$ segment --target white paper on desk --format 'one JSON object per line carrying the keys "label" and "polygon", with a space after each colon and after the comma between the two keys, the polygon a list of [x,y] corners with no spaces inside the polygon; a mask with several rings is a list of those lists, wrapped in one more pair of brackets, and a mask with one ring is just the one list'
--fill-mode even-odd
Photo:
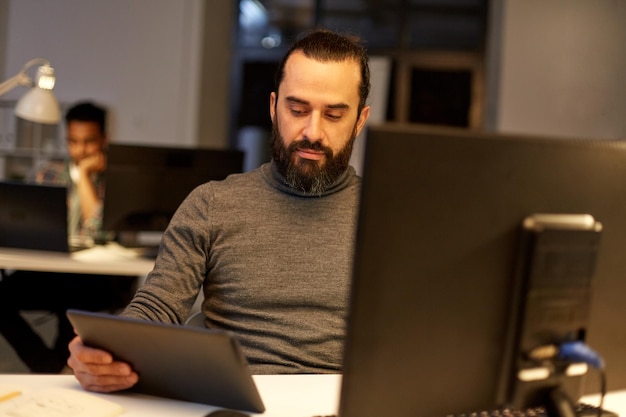
{"label": "white paper on desk", "polygon": [[[62,388],[49,388],[32,392],[24,391],[18,396],[0,403],[0,417],[117,417],[124,413],[124,409],[120,405],[88,393]],[[7,387],[2,387],[4,391]]]}
{"label": "white paper on desk", "polygon": [[101,261],[103,260],[118,261],[122,259],[135,259],[139,257],[136,251],[111,243],[106,246],[95,246],[92,248],[72,253],[72,258],[83,261]]}

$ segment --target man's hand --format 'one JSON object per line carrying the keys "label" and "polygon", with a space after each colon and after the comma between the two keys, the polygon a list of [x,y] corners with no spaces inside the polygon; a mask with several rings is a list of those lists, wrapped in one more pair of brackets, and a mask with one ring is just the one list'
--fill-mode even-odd
{"label": "man's hand", "polygon": [[82,175],[83,174],[90,175],[91,173],[98,172],[103,172],[106,167],[106,157],[102,151],[97,153],[86,157],[82,159],[78,162],[78,167]]}
{"label": "man's hand", "polygon": [[86,222],[98,215],[99,208],[102,203],[99,198],[94,184],[91,178],[92,173],[105,171],[106,165],[106,156],[101,151],[99,153],[86,157],[78,162],[79,176],[77,187],[80,201],[82,220]]}
{"label": "man's hand", "polygon": [[88,347],[84,345],[79,337],[75,337],[69,344],[70,357],[67,362],[68,366],[74,370],[74,375],[84,389],[96,392],[110,392],[122,390],[129,388],[136,384],[138,380],[138,375],[134,372],[129,364],[122,362],[114,361],[112,355],[105,351]]}

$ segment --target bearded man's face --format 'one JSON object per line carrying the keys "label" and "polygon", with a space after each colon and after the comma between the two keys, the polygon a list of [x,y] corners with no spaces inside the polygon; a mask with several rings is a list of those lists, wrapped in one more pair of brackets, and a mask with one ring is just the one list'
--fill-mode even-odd
{"label": "bearded man's face", "polygon": [[[312,142],[306,140],[293,141],[289,146],[285,146],[285,142],[278,129],[277,125],[273,122],[271,144],[272,156],[277,165],[279,171],[284,177],[289,185],[294,188],[313,195],[320,195],[333,184],[348,168],[355,137],[354,129],[351,137],[342,149],[335,156],[331,149],[324,146],[319,142]],[[319,159],[307,159],[299,157],[298,152],[314,151],[324,156]]]}
{"label": "bearded man's face", "polygon": [[350,59],[338,61],[326,60],[321,61],[308,57],[300,51],[294,51],[285,62],[282,80],[277,91],[270,94],[270,112],[273,124],[271,149],[273,158],[280,172],[291,186],[307,193],[318,195],[324,192],[344,173],[348,166],[355,138],[364,126],[370,111],[369,106],[360,107],[359,87],[361,79],[360,62]]}

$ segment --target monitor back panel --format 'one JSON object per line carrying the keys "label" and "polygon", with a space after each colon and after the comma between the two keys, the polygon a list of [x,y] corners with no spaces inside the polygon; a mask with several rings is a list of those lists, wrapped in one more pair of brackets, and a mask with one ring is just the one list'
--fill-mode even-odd
{"label": "monitor back panel", "polygon": [[116,144],[110,144],[108,151],[106,182],[106,192],[103,207],[103,230],[122,231],[164,231],[173,214],[180,204],[195,187],[210,180],[221,180],[233,173],[241,172],[243,167],[244,153],[238,150],[228,149],[221,150],[197,148],[185,148]]}
{"label": "monitor back panel", "polygon": [[[340,417],[365,417],[387,415],[396,417],[435,416],[494,407],[500,375],[519,229],[524,216],[539,212],[591,213],[604,227],[593,292],[592,309],[587,341],[606,358],[609,389],[626,388],[626,325],[626,305],[623,301],[626,284],[626,143],[574,140],[506,138],[477,133],[391,125],[369,129],[354,268],[354,281],[348,323]],[[584,391],[599,391],[599,385],[591,375]]]}
{"label": "monitor back panel", "polygon": [[17,182],[0,182],[0,246],[29,249],[68,252],[67,209],[67,192],[65,187],[54,186]]}

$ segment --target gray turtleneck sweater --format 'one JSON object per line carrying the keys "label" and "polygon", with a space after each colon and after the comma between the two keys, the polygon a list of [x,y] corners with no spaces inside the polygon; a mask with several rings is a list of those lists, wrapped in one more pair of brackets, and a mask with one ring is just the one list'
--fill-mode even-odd
{"label": "gray turtleneck sweater", "polygon": [[351,167],[323,196],[308,196],[287,186],[272,162],[248,173],[232,175],[225,180],[210,182],[196,188],[180,206],[164,234],[154,269],[123,314],[129,316],[163,322],[180,323],[184,321],[200,289],[204,294],[203,310],[208,327],[231,331],[237,336],[254,374],[336,372],[340,371],[355,237],[360,181]]}

